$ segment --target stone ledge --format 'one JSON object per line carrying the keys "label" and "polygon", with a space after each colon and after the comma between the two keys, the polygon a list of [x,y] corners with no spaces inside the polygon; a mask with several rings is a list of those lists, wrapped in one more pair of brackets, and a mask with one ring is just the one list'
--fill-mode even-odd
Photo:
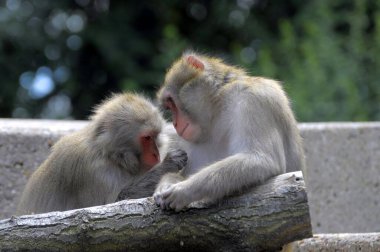
{"label": "stone ledge", "polygon": [[66,134],[72,131],[77,130],[83,127],[87,124],[87,121],[69,121],[49,120],[45,120],[25,119],[21,120],[17,119],[0,119],[0,134],[4,135],[9,134],[14,134],[37,135],[41,134],[44,135],[61,135]]}
{"label": "stone ledge", "polygon": [[343,233],[341,234],[317,234],[310,238],[290,243],[283,248],[282,252],[307,252],[311,251],[316,252],[326,252],[345,251],[349,252],[350,251],[354,252],[359,251],[372,252],[376,252],[380,251],[380,233]]}
{"label": "stone ledge", "polygon": [[[299,127],[304,140],[305,153],[307,157],[307,172],[306,177],[311,216],[314,233],[363,232],[380,232],[380,180],[380,121],[370,123],[301,123]],[[61,136],[85,126],[87,121],[20,120],[8,119],[0,119],[0,219],[10,217],[14,211],[24,186],[29,176],[46,158],[53,143]]]}

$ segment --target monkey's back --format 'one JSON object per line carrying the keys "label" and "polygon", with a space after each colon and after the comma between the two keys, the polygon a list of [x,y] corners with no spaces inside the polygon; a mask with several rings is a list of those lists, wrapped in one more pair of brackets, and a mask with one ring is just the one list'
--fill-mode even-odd
{"label": "monkey's back", "polygon": [[[304,170],[305,163],[301,137],[297,127],[297,123],[291,108],[289,100],[280,83],[274,80],[261,77],[243,76],[224,86],[223,92],[226,97],[223,107],[223,114],[228,115],[224,123],[230,123],[230,130],[237,130],[242,128],[244,124],[250,128],[251,136],[254,136],[255,127],[259,127],[266,119],[268,129],[275,127],[281,142],[275,143],[279,152],[283,152],[284,159],[283,164],[284,168],[281,172],[300,170]],[[240,139],[236,139],[236,141],[245,141]],[[237,142],[234,146],[240,146]],[[247,141],[251,141],[248,137]],[[235,139],[230,140],[235,142]],[[253,145],[256,142],[252,141]]]}
{"label": "monkey's back", "polygon": [[23,193],[18,207],[17,214],[22,214],[39,213],[53,211],[59,211],[81,207],[75,196],[84,185],[80,182],[87,172],[85,168],[88,161],[85,154],[86,150],[86,139],[81,136],[81,131],[62,137],[53,147],[52,151],[48,157],[38,168],[32,175],[28,181]]}

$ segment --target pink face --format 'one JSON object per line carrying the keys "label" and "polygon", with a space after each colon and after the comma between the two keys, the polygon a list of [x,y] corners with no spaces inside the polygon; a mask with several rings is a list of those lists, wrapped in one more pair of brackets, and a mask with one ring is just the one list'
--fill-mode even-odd
{"label": "pink face", "polygon": [[150,170],[154,166],[160,162],[159,150],[158,150],[156,142],[157,133],[151,132],[145,132],[141,134],[140,133],[139,140],[142,150],[142,155],[141,153],[140,161],[146,171]]}
{"label": "pink face", "polygon": [[170,110],[172,114],[173,126],[175,127],[177,134],[183,138],[184,139],[191,142],[197,139],[198,136],[200,132],[200,129],[198,125],[194,124],[188,116],[181,110],[177,107],[173,99],[169,96],[167,97],[164,103],[165,108]]}

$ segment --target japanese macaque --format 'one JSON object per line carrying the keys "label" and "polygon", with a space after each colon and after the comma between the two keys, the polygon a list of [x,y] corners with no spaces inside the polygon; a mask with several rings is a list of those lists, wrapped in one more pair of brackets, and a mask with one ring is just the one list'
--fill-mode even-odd
{"label": "japanese macaque", "polygon": [[154,196],[156,203],[163,209],[173,209],[178,211],[196,201],[204,201],[213,203],[224,197],[261,183],[273,176],[283,173],[288,169],[299,170],[304,167],[304,155],[298,128],[286,95],[278,82],[265,78],[249,76],[244,70],[223,63],[220,59],[208,57],[194,53],[185,53],[170,69],[167,73],[164,84],[158,93],[158,98],[163,106],[171,111],[173,124],[179,136],[186,141],[184,148],[188,156],[187,166],[178,173],[170,173],[164,176],[157,187]]}
{"label": "japanese macaque", "polygon": [[[45,162],[33,173],[27,184],[18,207],[17,214],[27,214],[74,209],[115,202],[119,194],[119,199],[151,196],[162,175],[167,172],[177,172],[186,162],[186,153],[179,151],[171,153],[160,163],[160,148],[162,156],[166,153],[165,146],[165,136],[160,133],[165,122],[159,111],[152,103],[141,96],[126,93],[115,95],[105,101],[96,108],[89,124],[79,131],[62,138],[53,146],[52,152]],[[128,192],[129,185],[133,185],[133,192]]]}

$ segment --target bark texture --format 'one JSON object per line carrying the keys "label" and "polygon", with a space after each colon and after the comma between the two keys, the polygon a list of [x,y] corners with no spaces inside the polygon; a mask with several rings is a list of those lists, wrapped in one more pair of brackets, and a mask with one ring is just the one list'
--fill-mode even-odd
{"label": "bark texture", "polygon": [[75,251],[273,251],[280,250],[284,244],[312,236],[308,204],[304,182],[300,171],[280,175],[248,191],[241,195],[227,198],[216,205],[209,205],[200,203],[194,204],[185,211],[177,213],[170,211],[163,211],[155,205],[152,198],[147,198],[117,202],[113,204],[63,212],[56,212],[34,215],[14,217],[0,221],[0,250],[12,251],[19,250],[60,251],[64,250]]}

